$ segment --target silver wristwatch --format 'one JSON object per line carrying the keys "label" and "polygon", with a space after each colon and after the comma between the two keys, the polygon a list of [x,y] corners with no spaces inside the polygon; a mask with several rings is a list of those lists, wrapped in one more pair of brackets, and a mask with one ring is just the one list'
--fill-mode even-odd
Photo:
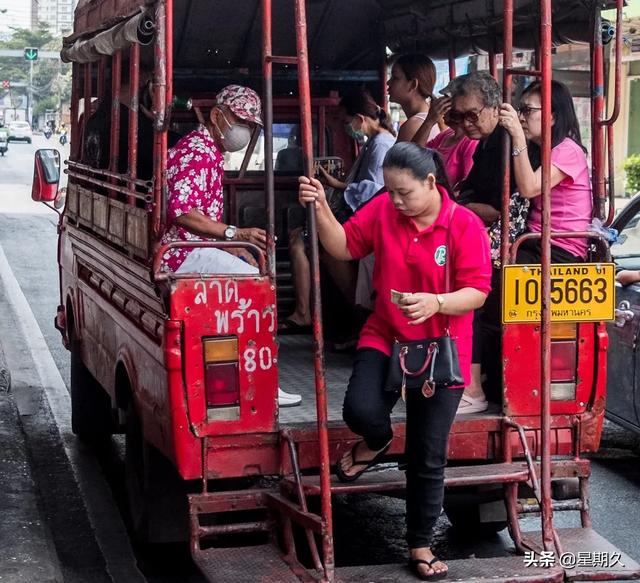
{"label": "silver wristwatch", "polygon": [[231,241],[235,240],[237,233],[237,227],[232,225],[229,225],[225,228],[224,233],[224,237],[226,241]]}
{"label": "silver wristwatch", "polygon": [[438,303],[439,308],[438,311],[442,311],[442,309],[445,303],[445,296],[442,294],[436,294],[436,298]]}

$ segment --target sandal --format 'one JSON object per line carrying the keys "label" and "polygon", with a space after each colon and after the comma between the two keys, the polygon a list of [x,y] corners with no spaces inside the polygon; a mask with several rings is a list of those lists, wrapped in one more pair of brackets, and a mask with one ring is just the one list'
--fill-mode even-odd
{"label": "sandal", "polygon": [[[366,471],[377,464],[382,456],[387,452],[393,440],[391,440],[369,460],[358,460],[355,454],[356,448],[365,441],[359,441],[339,460],[335,470],[335,474],[341,482],[351,482],[357,479]],[[352,466],[363,466],[365,467],[354,474],[347,474],[341,467],[340,462],[345,459],[346,455],[350,455],[353,462]]]}
{"label": "sandal", "polygon": [[[420,579],[424,581],[431,581],[445,579],[448,575],[448,568],[444,571],[435,571],[433,564],[441,561],[434,555],[433,559],[429,561],[421,559],[409,559],[409,567],[412,573]],[[422,573],[418,566],[422,564],[426,565],[434,572],[430,575]]]}
{"label": "sandal", "polygon": [[277,330],[278,334],[307,334],[311,333],[312,329],[311,325],[302,325],[297,323],[291,319],[289,317],[280,323]]}
{"label": "sandal", "polygon": [[459,405],[457,410],[456,415],[463,415],[476,413],[480,413],[486,411],[488,407],[488,401],[484,398],[474,398],[467,395],[463,394]]}

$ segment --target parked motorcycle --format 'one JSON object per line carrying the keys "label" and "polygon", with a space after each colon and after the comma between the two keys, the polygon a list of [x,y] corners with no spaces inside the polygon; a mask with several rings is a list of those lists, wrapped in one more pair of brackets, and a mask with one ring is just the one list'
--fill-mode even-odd
{"label": "parked motorcycle", "polygon": [[66,131],[60,135],[59,140],[60,144],[64,146],[67,142],[67,140],[68,140]]}
{"label": "parked motorcycle", "polygon": [[50,139],[50,138],[52,134],[52,130],[50,129],[46,129],[44,132],[44,136],[47,140]]}

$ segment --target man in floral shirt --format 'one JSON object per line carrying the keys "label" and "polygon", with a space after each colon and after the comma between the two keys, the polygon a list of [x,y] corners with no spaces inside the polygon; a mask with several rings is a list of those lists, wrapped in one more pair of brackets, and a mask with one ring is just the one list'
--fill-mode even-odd
{"label": "man in floral shirt", "polygon": [[[214,240],[251,242],[264,251],[266,247],[266,233],[260,228],[239,228],[222,222],[224,201],[223,194],[223,153],[242,150],[249,143],[254,127],[262,124],[260,98],[252,89],[237,85],[228,85],[220,91],[205,124],[185,136],[168,152],[167,171],[168,200],[167,207],[167,230],[162,239],[163,244],[175,241],[201,241]],[[226,274],[230,273],[255,274],[259,270],[250,263],[251,256],[244,250],[225,250],[205,247],[192,249],[180,248],[169,250],[163,257],[165,270],[180,273],[191,273]]]}
{"label": "man in floral shirt", "polygon": [[[248,145],[254,126],[262,125],[260,97],[252,90],[238,85],[228,85],[219,92],[205,125],[185,136],[168,152],[167,171],[168,202],[167,207],[168,229],[162,239],[163,244],[175,241],[204,241],[208,240],[245,241],[257,245],[263,252],[266,248],[266,233],[260,228],[239,228],[221,222],[224,203],[222,182],[224,174],[223,161],[223,151],[232,152],[241,150]],[[169,250],[163,257],[165,270],[178,273],[239,274],[255,274],[259,271],[246,251],[225,250],[213,248],[178,248]],[[301,402],[301,395],[288,393],[278,387],[278,403],[280,407],[298,406]]]}

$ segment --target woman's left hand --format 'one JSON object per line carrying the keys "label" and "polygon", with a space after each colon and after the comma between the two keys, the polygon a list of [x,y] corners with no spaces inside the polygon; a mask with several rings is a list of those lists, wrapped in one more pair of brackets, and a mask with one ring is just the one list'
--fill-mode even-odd
{"label": "woman's left hand", "polygon": [[524,139],[524,133],[517,113],[513,106],[507,103],[503,103],[500,108],[499,115],[499,124],[506,129],[506,131],[510,134],[512,138],[521,137]]}
{"label": "woman's left hand", "polygon": [[341,189],[342,183],[338,179],[333,176],[321,165],[318,166],[319,173],[321,176],[321,180],[330,187],[336,189]]}
{"label": "woman's left hand", "polygon": [[399,307],[407,318],[411,319],[410,325],[418,325],[423,323],[439,311],[440,307],[435,294],[427,293],[415,293],[413,294],[408,294],[399,300]]}

